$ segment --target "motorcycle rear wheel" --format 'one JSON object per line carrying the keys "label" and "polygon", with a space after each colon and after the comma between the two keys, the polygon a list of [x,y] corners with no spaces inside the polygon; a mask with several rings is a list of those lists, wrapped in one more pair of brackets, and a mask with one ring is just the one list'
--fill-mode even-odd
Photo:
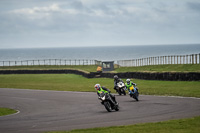
{"label": "motorcycle rear wheel", "polygon": [[119,91],[118,89],[118,94],[121,95],[120,89]]}
{"label": "motorcycle rear wheel", "polygon": [[126,93],[124,89],[122,93],[125,95],[126,95]]}

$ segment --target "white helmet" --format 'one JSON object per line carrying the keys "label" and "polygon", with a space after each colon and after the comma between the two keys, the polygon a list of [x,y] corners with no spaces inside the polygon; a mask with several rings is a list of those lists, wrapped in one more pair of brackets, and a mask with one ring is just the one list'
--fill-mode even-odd
{"label": "white helmet", "polygon": [[100,91],[100,86],[101,88],[100,84],[95,84],[94,88],[98,91],[99,89]]}
{"label": "white helmet", "polygon": [[130,84],[130,79],[128,79],[126,80],[127,84]]}

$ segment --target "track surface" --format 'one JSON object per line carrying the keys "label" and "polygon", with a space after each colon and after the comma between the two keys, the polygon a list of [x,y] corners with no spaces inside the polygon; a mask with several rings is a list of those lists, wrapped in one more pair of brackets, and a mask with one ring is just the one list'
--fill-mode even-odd
{"label": "track surface", "polygon": [[46,131],[61,130],[67,130],[85,128],[99,127],[106,126],[123,125],[139,123],[152,122],[191,117],[200,115],[200,99],[198,98],[167,97],[157,96],[141,95],[139,103],[132,99],[128,96],[116,96],[117,102],[118,100],[121,109],[117,112],[107,112],[103,105],[102,106],[97,98],[96,93],[88,92],[70,92],[48,91],[33,90],[15,89],[10,89],[0,88],[0,107],[6,107],[15,109],[20,111],[20,113],[12,115],[0,117],[0,132],[5,133],[34,133]]}

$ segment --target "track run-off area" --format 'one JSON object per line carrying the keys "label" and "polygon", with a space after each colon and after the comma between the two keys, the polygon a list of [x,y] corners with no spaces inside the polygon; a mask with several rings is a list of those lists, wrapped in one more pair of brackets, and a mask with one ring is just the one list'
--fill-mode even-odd
{"label": "track run-off area", "polygon": [[12,108],[19,111],[18,113],[6,116],[0,116],[0,132],[5,133],[36,133],[45,131],[66,130],[79,129],[99,127],[116,126],[121,125],[127,125],[139,123],[155,122],[169,120],[174,119],[187,118],[200,115],[200,98],[175,97],[169,96],[162,96],[140,95],[138,102],[128,96],[119,96],[116,94],[116,99],[120,106],[120,110],[116,112],[107,112],[104,106],[99,101],[96,92],[79,92],[57,91],[36,90],[22,89],[14,89],[0,88],[0,107]]}

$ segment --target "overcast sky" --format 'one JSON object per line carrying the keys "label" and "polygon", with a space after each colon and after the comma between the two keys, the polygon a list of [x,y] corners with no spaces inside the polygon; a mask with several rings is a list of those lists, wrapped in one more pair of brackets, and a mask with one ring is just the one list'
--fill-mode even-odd
{"label": "overcast sky", "polygon": [[183,44],[200,43],[200,0],[0,0],[0,48],[21,48],[44,47],[65,47],[88,46],[112,46],[135,45],[166,44]]}

